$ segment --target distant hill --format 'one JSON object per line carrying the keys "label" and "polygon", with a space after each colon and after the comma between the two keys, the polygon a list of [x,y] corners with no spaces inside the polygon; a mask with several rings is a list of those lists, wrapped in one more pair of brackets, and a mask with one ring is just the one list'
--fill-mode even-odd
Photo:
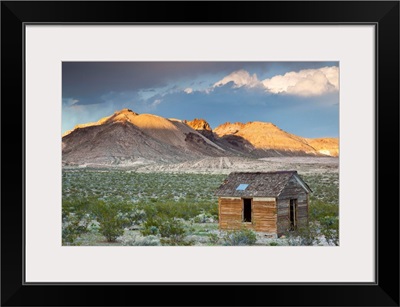
{"label": "distant hill", "polygon": [[325,139],[323,138],[315,139],[303,138],[287,132],[283,130],[271,123],[264,122],[232,123],[227,122],[215,128],[213,132],[221,139],[226,141],[232,145],[237,147],[243,151],[251,153],[259,157],[272,156],[287,156],[310,155],[315,155],[338,156],[338,139],[330,138]]}

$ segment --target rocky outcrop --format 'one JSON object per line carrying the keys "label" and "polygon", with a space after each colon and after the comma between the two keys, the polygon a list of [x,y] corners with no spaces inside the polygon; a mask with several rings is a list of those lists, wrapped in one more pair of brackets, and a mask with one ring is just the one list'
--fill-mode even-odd
{"label": "rocky outcrop", "polygon": [[185,120],[184,123],[185,123],[190,127],[197,131],[206,137],[210,140],[215,141],[215,138],[212,130],[208,122],[203,119],[199,119],[195,118],[194,120],[190,121]]}

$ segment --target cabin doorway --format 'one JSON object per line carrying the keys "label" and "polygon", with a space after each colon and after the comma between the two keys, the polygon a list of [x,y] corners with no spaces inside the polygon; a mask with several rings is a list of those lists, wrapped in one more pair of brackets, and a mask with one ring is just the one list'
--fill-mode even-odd
{"label": "cabin doorway", "polygon": [[252,222],[252,212],[251,199],[249,199],[245,198],[247,199],[243,199],[243,222]]}
{"label": "cabin doorway", "polygon": [[289,217],[290,221],[290,230],[293,231],[297,229],[297,199],[290,199]]}

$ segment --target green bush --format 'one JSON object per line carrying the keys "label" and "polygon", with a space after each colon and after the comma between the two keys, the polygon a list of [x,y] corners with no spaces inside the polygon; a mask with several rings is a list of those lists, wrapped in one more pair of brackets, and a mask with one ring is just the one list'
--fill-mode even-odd
{"label": "green bush", "polygon": [[328,244],[338,246],[339,244],[339,221],[338,217],[327,216],[323,218],[322,218],[319,223],[320,225],[321,233],[325,238]]}
{"label": "green bush", "polygon": [[89,205],[88,202],[74,199],[70,199],[69,201],[64,201],[62,205],[62,245],[73,245],[76,239],[88,231],[88,226],[90,222],[90,217],[88,213],[88,209]]}
{"label": "green bush", "polygon": [[124,235],[120,238],[122,245],[127,246],[161,246],[160,239],[158,236],[151,235],[143,237],[138,235]]}
{"label": "green bush", "polygon": [[246,246],[253,245],[256,243],[257,239],[256,233],[252,230],[248,229],[243,229],[239,230],[231,230],[226,232],[222,238],[223,241],[223,245],[230,246]]}
{"label": "green bush", "polygon": [[339,208],[337,204],[332,204],[324,202],[319,200],[315,200],[310,203],[309,214],[310,221],[322,221],[320,220],[326,217],[338,217],[339,212]]}
{"label": "green bush", "polygon": [[[311,202],[310,207],[310,213],[309,211],[310,221],[318,227],[319,234],[325,238],[327,244],[332,245],[339,245],[339,206],[336,204],[331,204],[318,200]],[[322,243],[320,237],[320,243]]]}
{"label": "green bush", "polygon": [[202,213],[192,218],[193,222],[198,223],[211,223],[215,222],[216,218],[209,213]]}
{"label": "green bush", "polygon": [[214,220],[218,220],[218,206],[217,202],[189,202],[184,200],[175,202],[173,201],[168,201],[158,200],[157,202],[143,203],[138,204],[138,210],[143,210],[147,218],[153,218],[160,215],[169,218],[181,218],[185,220],[189,220],[197,217],[203,213],[207,218],[211,218]]}
{"label": "green bush", "polygon": [[186,234],[186,230],[184,225],[182,221],[178,219],[166,217],[160,217],[150,218],[144,222],[142,226],[141,234],[145,236],[154,235],[160,235],[161,239],[161,243],[164,245],[190,245],[191,242],[185,241]]}
{"label": "green bush", "polygon": [[208,236],[210,244],[215,245],[217,245],[219,242],[219,237],[217,233],[209,233]]}
{"label": "green bush", "polygon": [[146,236],[155,235],[159,234],[160,220],[161,219],[157,218],[150,217],[142,224],[142,228],[140,231],[143,236]]}
{"label": "green bush", "polygon": [[317,245],[319,242],[319,238],[317,226],[316,228],[314,224],[311,224],[307,226],[300,227],[294,231],[290,231],[286,232],[287,242],[289,246],[308,246]]}
{"label": "green bush", "polygon": [[102,201],[98,201],[92,204],[92,213],[97,221],[100,223],[99,232],[106,238],[108,242],[114,242],[117,237],[121,236],[124,232],[125,227],[130,224],[129,220],[126,216],[126,208],[120,204],[116,204],[112,203],[108,204]]}

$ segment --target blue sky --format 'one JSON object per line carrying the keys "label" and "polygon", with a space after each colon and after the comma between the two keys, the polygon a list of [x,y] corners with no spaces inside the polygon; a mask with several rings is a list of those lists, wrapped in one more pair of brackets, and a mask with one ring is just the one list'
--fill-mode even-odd
{"label": "blue sky", "polygon": [[195,118],[205,118],[213,128],[226,122],[241,122],[258,121],[271,122],[286,131],[304,137],[339,137],[339,73],[338,62],[64,62],[62,66],[62,133],[78,124],[96,121],[123,108],[129,108],[138,113],[150,113],[165,117],[191,120]]}

